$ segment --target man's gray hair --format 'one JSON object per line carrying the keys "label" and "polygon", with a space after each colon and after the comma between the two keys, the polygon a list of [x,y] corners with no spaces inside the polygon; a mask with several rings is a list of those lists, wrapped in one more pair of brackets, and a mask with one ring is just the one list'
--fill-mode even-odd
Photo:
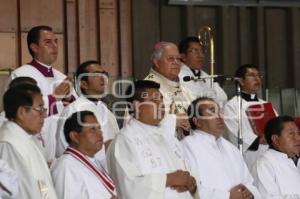
{"label": "man's gray hair", "polygon": [[160,59],[166,47],[173,46],[178,47],[173,43],[169,42],[165,42],[163,41],[161,42],[160,42],[156,44],[155,44],[151,57],[151,62],[154,63],[154,60]]}

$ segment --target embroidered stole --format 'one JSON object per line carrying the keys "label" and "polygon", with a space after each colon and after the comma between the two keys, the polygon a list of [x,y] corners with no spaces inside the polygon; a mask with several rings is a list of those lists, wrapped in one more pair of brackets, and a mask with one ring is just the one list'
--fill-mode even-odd
{"label": "embroidered stole", "polygon": [[115,185],[113,181],[108,174],[109,173],[106,173],[104,169],[102,170],[101,170],[90,160],[83,154],[79,151],[73,148],[69,147],[68,146],[64,153],[66,154],[70,154],[72,156],[80,162],[92,172],[106,188],[112,195],[115,195]]}

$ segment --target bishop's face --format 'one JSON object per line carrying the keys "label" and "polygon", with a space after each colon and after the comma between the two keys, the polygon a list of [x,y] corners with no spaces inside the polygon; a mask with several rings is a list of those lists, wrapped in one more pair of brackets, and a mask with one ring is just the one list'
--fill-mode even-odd
{"label": "bishop's face", "polygon": [[155,60],[154,61],[154,66],[156,71],[168,79],[172,81],[177,81],[178,79],[178,75],[180,71],[181,61],[181,57],[178,51],[178,49],[175,45],[166,46],[160,58]]}

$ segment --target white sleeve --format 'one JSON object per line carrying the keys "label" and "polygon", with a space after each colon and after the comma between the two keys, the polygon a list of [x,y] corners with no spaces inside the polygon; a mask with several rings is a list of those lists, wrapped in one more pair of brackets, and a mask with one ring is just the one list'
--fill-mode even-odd
{"label": "white sleeve", "polygon": [[[238,109],[237,111],[238,106],[234,104],[230,103],[227,103],[224,108],[224,121],[226,125],[227,130],[230,142],[237,146],[238,128]],[[245,116],[245,112],[246,111],[242,110],[242,131],[243,135],[244,151],[248,149],[248,148],[254,141],[257,137],[253,132],[248,120]]]}
{"label": "white sleeve", "polygon": [[259,159],[256,164],[253,168],[252,173],[254,178],[255,184],[258,188],[259,191],[264,199],[300,199],[300,196],[295,194],[289,195],[281,195],[280,190],[280,189],[276,183],[276,178],[274,174],[274,170],[270,162],[265,161],[265,159]]}
{"label": "white sleeve", "polygon": [[88,199],[88,193],[84,184],[84,182],[81,178],[81,177],[72,167],[65,164],[55,164],[58,162],[56,162],[51,169],[51,173],[55,189],[57,196],[57,198],[62,199]]}
{"label": "white sleeve", "polygon": [[187,141],[187,139],[183,139],[181,142],[185,151],[185,153],[187,156],[187,158],[191,168],[191,173],[195,178],[197,182],[197,190],[199,195],[201,199],[229,199],[230,193],[230,192],[213,188],[214,187],[207,187],[203,184],[201,182],[201,174],[198,168],[198,164],[197,159],[192,146],[192,143]]}
{"label": "white sleeve", "polygon": [[135,157],[135,151],[131,148],[132,144],[123,136],[120,133],[115,140],[111,144],[106,155],[107,155],[107,159],[108,167],[110,174],[114,180],[117,190],[118,195],[123,199],[140,199],[144,198],[155,199],[165,199],[166,174],[162,173],[153,173],[145,175],[143,174],[139,165],[140,164]]}
{"label": "white sleeve", "polygon": [[5,160],[9,166],[9,167],[15,171],[17,175],[19,180],[15,179],[14,181],[13,177],[14,179],[13,175],[11,179],[14,183],[9,187],[11,192],[16,196],[11,198],[17,198],[15,199],[24,198],[28,198],[35,199],[40,198],[40,192],[38,187],[31,173],[24,164],[25,161],[11,145],[7,143],[1,143],[0,146],[0,158]]}

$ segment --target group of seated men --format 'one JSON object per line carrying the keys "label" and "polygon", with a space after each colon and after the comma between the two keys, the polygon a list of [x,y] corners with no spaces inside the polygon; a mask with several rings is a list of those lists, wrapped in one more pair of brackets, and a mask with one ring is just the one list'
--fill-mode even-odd
{"label": "group of seated men", "polygon": [[[181,41],[178,46],[169,42],[160,42],[155,45],[151,56],[152,66],[145,80],[138,80],[129,85],[124,94],[126,101],[124,124],[119,128],[114,110],[109,110],[103,100],[107,92],[108,74],[98,61],[87,61],[80,64],[76,71],[76,91],[68,77],[50,66],[57,60],[58,48],[57,39],[50,26],[36,26],[29,31],[27,38],[28,49],[33,58],[31,62],[16,69],[11,75],[9,85],[3,97],[3,110],[0,131],[0,198],[23,199],[122,199],[213,199],[300,198],[300,164],[298,160],[300,153],[300,133],[294,119],[288,116],[277,116],[266,123],[264,134],[256,134],[246,113],[248,106],[266,103],[256,95],[261,86],[261,75],[257,66],[249,64],[240,66],[236,71],[235,76],[241,88],[241,94],[227,101],[227,96],[219,84],[203,71],[204,57],[203,48],[197,37],[188,37]],[[236,141],[242,131],[242,143]],[[241,99],[241,117],[239,117],[239,103]],[[242,144],[240,151],[237,146]]]}

